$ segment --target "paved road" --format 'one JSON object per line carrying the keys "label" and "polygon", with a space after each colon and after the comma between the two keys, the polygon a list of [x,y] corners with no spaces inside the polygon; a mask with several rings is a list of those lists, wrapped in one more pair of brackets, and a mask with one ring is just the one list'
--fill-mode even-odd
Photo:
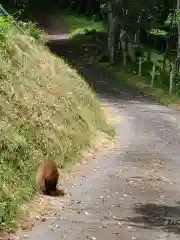
{"label": "paved road", "polygon": [[[57,215],[48,219],[45,223],[38,223],[29,233],[21,233],[24,235],[28,234],[28,239],[36,240],[63,239],[73,240],[94,239],[100,240],[109,239],[113,240],[118,239],[126,240],[131,239],[145,240],[158,239],[169,239],[174,240],[180,238],[180,186],[179,182],[180,170],[180,117],[179,113],[162,106],[147,101],[143,101],[138,96],[131,100],[120,99],[112,98],[107,95],[100,99],[104,105],[112,106],[112,114],[121,118],[116,127],[116,140],[115,149],[89,162],[80,174],[75,177],[74,184],[68,186],[68,191],[72,195],[66,196],[62,207],[59,210],[56,202]],[[52,225],[56,228],[53,231],[48,227]]]}
{"label": "paved road", "polygon": [[[70,195],[56,201],[55,206],[56,215],[48,218],[46,222],[38,222],[31,232],[21,232],[20,235],[27,239],[37,240],[55,240],[60,239],[77,240],[92,239],[103,240],[107,239],[116,240],[143,240],[166,239],[175,240],[180,238],[180,183],[179,179],[180,173],[180,113],[163,106],[156,104],[118,82],[118,89],[120,93],[113,96],[105,91],[104,86],[115,84],[117,83],[114,79],[109,79],[96,70],[91,69],[89,66],[78,67],[88,83],[94,87],[103,105],[107,105],[111,108],[113,116],[121,119],[117,122],[116,129],[115,149],[99,156],[96,160],[91,160],[83,167],[81,172],[75,176],[73,185],[69,184],[67,188]],[[69,57],[73,66],[73,58]],[[48,226],[54,226],[53,230]],[[74,64],[77,64],[76,58]]]}

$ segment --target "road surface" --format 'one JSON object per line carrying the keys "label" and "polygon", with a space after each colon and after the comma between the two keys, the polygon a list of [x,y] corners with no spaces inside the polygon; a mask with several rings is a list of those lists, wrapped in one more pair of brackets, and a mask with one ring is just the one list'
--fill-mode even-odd
{"label": "road surface", "polygon": [[179,179],[180,173],[180,117],[179,113],[155,103],[147,101],[140,97],[136,96],[132,99],[128,99],[128,94],[124,93],[124,98],[119,99],[106,95],[101,98],[102,104],[111,107],[113,116],[121,119],[116,125],[116,130],[115,149],[98,156],[97,160],[92,160],[84,167],[82,172],[75,177],[74,184],[67,186],[70,196],[66,196],[58,206],[57,201],[55,207],[57,216],[51,217],[44,223],[37,223],[31,232],[22,232],[21,235],[28,239],[37,240],[48,240],[65,239],[72,240],[95,239],[100,240],[109,239],[113,240],[118,239],[126,240],[131,239],[145,240],[158,239],[179,239],[180,235],[180,183]]}
{"label": "road surface", "polygon": [[[155,103],[145,98],[131,89],[120,83],[118,83],[119,94],[108,93],[104,90],[104,86],[116,84],[116,80],[110,79],[97,70],[93,69],[89,66],[81,66],[74,57],[74,63],[84,76],[86,80],[95,90],[103,105],[110,107],[114,118],[120,119],[116,125],[115,149],[99,155],[95,160],[91,160],[82,168],[81,172],[74,177],[73,184],[68,183],[67,188],[70,194],[56,201],[54,208],[54,216],[49,217],[46,221],[42,222],[38,221],[29,233],[24,231],[18,233],[22,239],[39,240],[58,240],[62,239],[75,240],[82,240],[86,239],[99,240],[103,240],[107,239],[114,240],[144,240],[165,239],[173,240],[180,239],[180,182],[179,178],[180,174],[180,113]],[[69,56],[70,61],[73,63],[73,57]]]}

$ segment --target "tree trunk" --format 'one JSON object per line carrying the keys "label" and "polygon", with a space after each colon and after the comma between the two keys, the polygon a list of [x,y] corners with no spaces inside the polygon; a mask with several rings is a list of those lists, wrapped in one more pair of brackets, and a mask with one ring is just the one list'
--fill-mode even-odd
{"label": "tree trunk", "polygon": [[114,64],[116,61],[116,59],[118,51],[119,37],[120,33],[119,18],[114,10],[114,6],[112,2],[110,1],[109,0],[108,7],[108,49],[110,61],[111,64]]}
{"label": "tree trunk", "polygon": [[113,16],[109,23],[108,40],[108,50],[110,58],[110,61],[112,64],[115,63],[118,49],[119,35],[119,30],[120,32],[119,25],[119,21],[117,16],[114,17]]}
{"label": "tree trunk", "polygon": [[135,34],[134,39],[134,45],[137,47],[135,48],[139,48],[140,40],[140,32],[141,28],[140,30],[140,24],[143,14],[145,10],[144,9],[142,10],[141,11],[138,18],[137,23]]}
{"label": "tree trunk", "polygon": [[180,0],[177,0],[177,13],[175,13],[179,16],[176,17],[177,25],[178,37],[177,50],[176,65],[176,74],[179,74],[180,62],[180,23],[179,19],[180,9]]}

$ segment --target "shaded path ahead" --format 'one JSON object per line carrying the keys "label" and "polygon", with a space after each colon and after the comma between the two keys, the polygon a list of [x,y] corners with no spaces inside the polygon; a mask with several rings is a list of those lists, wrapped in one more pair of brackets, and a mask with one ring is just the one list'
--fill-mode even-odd
{"label": "shaded path ahead", "polygon": [[[83,63],[72,52],[68,52],[60,43],[52,43],[51,47],[59,51],[59,54],[66,54],[67,61],[70,61],[73,66],[79,69],[89,84],[93,85],[104,106],[111,107],[112,115],[121,119],[116,126],[116,138],[115,149],[104,154],[99,155],[96,160],[89,161],[87,165],[83,167],[81,172],[75,176],[73,185],[70,184],[66,187],[71,194],[63,199],[58,199],[54,207],[56,215],[48,218],[47,222],[37,224],[28,235],[28,239],[36,240],[37,239],[65,239],[72,240],[95,239],[100,240],[109,239],[113,240],[118,239],[126,240],[131,239],[145,240],[158,239],[169,239],[174,240],[180,238],[180,186],[179,182],[180,170],[180,117],[179,113],[144,98],[139,94],[133,90],[113,79],[106,77],[99,71],[90,66]],[[115,83],[120,92],[119,94],[114,94],[103,91],[105,85],[111,85]],[[54,226],[53,230],[48,226]],[[22,232],[22,236],[26,233]]]}

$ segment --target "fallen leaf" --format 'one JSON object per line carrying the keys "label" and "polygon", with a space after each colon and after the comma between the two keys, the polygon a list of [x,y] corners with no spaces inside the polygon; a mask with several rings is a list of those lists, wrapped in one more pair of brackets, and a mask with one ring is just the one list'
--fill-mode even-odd
{"label": "fallen leaf", "polygon": [[53,231],[56,229],[52,226],[49,226],[50,230]]}
{"label": "fallen leaf", "polygon": [[32,228],[35,224],[36,223],[27,223],[21,226],[22,231],[23,230],[31,230]]}
{"label": "fallen leaf", "polygon": [[107,224],[104,224],[100,227],[107,228]]}
{"label": "fallen leaf", "polygon": [[122,224],[119,220],[118,225],[121,226],[122,226]]}
{"label": "fallen leaf", "polygon": [[41,222],[45,222],[47,219],[44,217],[42,217],[41,220]]}
{"label": "fallen leaf", "polygon": [[86,215],[90,215],[91,214],[87,212],[83,213]]}

